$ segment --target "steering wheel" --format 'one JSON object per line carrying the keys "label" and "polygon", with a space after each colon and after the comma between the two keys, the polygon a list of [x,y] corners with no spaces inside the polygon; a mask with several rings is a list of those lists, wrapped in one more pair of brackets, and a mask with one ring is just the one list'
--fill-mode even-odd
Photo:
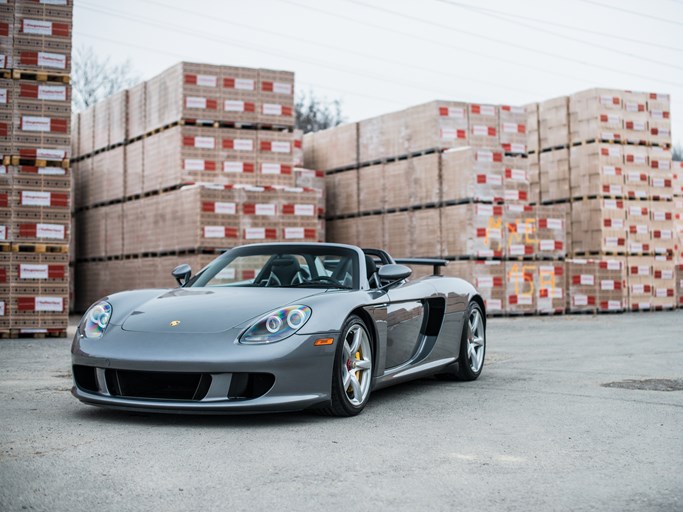
{"label": "steering wheel", "polygon": [[292,285],[310,281],[310,275],[304,268],[300,268],[296,273],[292,279],[290,283]]}

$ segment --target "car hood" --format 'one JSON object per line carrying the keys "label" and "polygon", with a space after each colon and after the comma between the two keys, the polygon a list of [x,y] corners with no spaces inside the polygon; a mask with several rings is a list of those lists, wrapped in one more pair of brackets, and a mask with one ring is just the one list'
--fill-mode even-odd
{"label": "car hood", "polygon": [[129,331],[155,333],[214,333],[228,330],[280,307],[304,301],[309,297],[326,292],[320,289],[294,289],[228,287],[224,288],[195,288],[167,290],[154,297],[139,304],[125,319],[122,324],[122,330]]}

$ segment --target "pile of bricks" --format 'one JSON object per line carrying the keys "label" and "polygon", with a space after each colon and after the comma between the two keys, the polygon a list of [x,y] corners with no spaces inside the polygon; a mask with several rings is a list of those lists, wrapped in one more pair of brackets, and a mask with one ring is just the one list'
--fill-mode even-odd
{"label": "pile of bricks", "polygon": [[[170,272],[175,265],[190,259],[203,265],[223,250],[245,243],[281,241],[316,241],[324,239],[324,179],[322,174],[302,168],[302,133],[293,129],[294,74],[290,72],[218,66],[183,62],[142,84],[116,94],[74,116],[77,135],[73,137],[77,242],[76,285],[78,291],[75,309],[79,312],[104,295],[143,284],[130,282],[126,276],[135,268],[146,268],[146,281],[154,287],[175,285]],[[105,269],[109,279],[100,278]]]}
{"label": "pile of bricks", "polygon": [[[305,165],[313,167],[323,166],[327,173],[327,224],[329,241],[384,248],[396,257],[445,257],[453,261],[443,273],[476,276],[490,313],[556,313],[564,310],[564,258],[567,250],[566,211],[562,206],[533,206],[538,200],[538,189],[532,189],[527,151],[526,108],[436,101],[387,115],[305,136]],[[416,276],[425,270],[414,268]]]}
{"label": "pile of bricks", "polygon": [[[397,257],[438,256],[452,260],[443,273],[468,278],[480,287],[491,313],[607,312],[674,308],[678,300],[683,257],[683,167],[672,160],[669,103],[668,95],[595,89],[519,108],[438,101],[305,136],[305,165],[326,170],[328,240],[385,248]],[[416,277],[423,274],[425,269],[414,268]]]}
{"label": "pile of bricks", "polygon": [[[675,252],[681,241],[675,222],[681,211],[676,199],[682,191],[671,153],[671,127],[668,95],[606,89],[592,89],[528,106],[529,117],[538,123],[536,148],[528,158],[539,166],[538,183],[540,203],[566,207],[570,216],[571,254],[579,260],[602,260],[619,261],[625,273],[625,284],[622,290],[623,308],[632,310],[669,309],[676,307],[675,265],[679,256]],[[569,288],[568,306],[571,311],[600,310],[600,300],[583,305],[585,292],[578,288]],[[573,293],[579,294],[581,298],[574,301]]]}
{"label": "pile of bricks", "polygon": [[0,159],[0,312],[0,334],[15,336],[65,335],[68,319],[69,301],[69,245],[71,234],[71,172],[69,168],[71,125],[71,88],[70,83],[73,6],[71,0],[13,0],[0,4]]}

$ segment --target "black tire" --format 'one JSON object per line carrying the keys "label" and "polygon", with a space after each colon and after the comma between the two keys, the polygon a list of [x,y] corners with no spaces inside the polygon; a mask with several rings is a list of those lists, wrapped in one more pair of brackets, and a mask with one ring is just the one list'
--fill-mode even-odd
{"label": "black tire", "polygon": [[[482,309],[477,302],[471,301],[468,306],[462,332],[460,346],[457,363],[448,368],[448,371],[440,374],[436,377],[446,380],[465,381],[471,381],[475,380],[480,376],[483,369],[486,350],[486,333],[485,335],[486,321]],[[483,325],[481,326],[483,335],[481,337],[483,341],[481,359],[478,370],[473,369],[468,351],[468,340],[471,335],[470,323],[470,319],[475,311],[479,314],[479,318]]]}
{"label": "black tire", "polygon": [[[318,410],[319,414],[341,417],[348,417],[357,415],[365,408],[370,396],[372,379],[374,372],[373,363],[374,351],[371,338],[367,327],[360,317],[351,315],[344,324],[336,348],[332,375],[331,398],[330,404]],[[353,403],[343,383],[343,374],[342,363],[344,356],[344,346],[351,332],[361,328],[368,340],[366,349],[370,351],[369,359],[370,363],[370,369],[361,371],[361,381],[367,389],[359,403]],[[366,385],[364,379],[369,379]]]}

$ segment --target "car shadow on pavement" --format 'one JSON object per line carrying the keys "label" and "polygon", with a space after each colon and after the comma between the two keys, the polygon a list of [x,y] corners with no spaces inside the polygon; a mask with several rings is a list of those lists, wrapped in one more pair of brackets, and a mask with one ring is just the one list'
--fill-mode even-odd
{"label": "car shadow on pavement", "polygon": [[[141,426],[219,428],[231,427],[240,429],[247,428],[271,427],[277,425],[312,424],[336,420],[353,422],[353,418],[335,418],[319,415],[312,411],[285,412],[279,413],[202,414],[170,413],[154,413],[120,410],[112,410],[98,407],[79,405],[74,414],[78,420],[97,423],[137,425]],[[404,403],[408,400],[420,400],[425,393],[437,387],[442,387],[445,391],[460,387],[465,388],[471,383],[441,381],[435,378],[423,378],[372,392],[367,410],[356,417],[361,417],[365,414],[371,413],[371,409],[386,407],[394,408],[399,403]]]}

